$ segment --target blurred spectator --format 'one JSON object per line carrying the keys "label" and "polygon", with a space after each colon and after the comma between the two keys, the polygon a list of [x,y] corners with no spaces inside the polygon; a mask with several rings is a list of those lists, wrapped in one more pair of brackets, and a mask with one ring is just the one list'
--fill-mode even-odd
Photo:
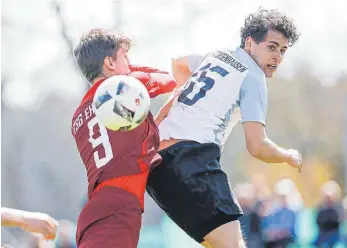
{"label": "blurred spectator", "polygon": [[262,201],[262,199],[267,197],[269,192],[268,186],[266,184],[266,178],[264,174],[259,173],[255,173],[252,177],[251,183],[252,183],[254,191],[254,196],[258,202]]}
{"label": "blurred spectator", "polygon": [[262,228],[263,238],[265,243],[265,247],[286,247],[295,241],[295,234],[296,214],[294,210],[290,207],[289,203],[289,199],[292,193],[295,189],[295,184],[289,179],[282,179],[276,184],[275,189],[275,200],[277,200],[276,205],[274,205],[274,202],[270,199],[265,203],[263,211]]}
{"label": "blurred spectator", "polygon": [[258,208],[257,210],[258,205],[255,196],[254,185],[247,183],[236,185],[235,192],[244,214],[239,220],[241,225],[242,231],[247,244],[247,247],[252,248],[259,248],[263,247],[261,238],[260,227],[260,217],[258,214]]}
{"label": "blurred spectator", "polygon": [[279,180],[277,184],[275,186],[275,191],[278,196],[286,196],[287,207],[291,209],[296,212],[302,210],[303,206],[303,201],[301,195],[298,190],[295,184],[292,180],[288,178],[284,178],[284,179]]}
{"label": "blurred spectator", "polygon": [[342,227],[340,233],[342,236],[342,242],[347,244],[347,195],[346,195],[343,201],[344,215],[344,219]]}
{"label": "blurred spectator", "polygon": [[343,220],[343,209],[341,199],[341,190],[338,184],[334,181],[329,181],[324,183],[321,190],[322,197],[320,205],[318,207],[318,212],[316,220],[319,229],[319,233],[315,244],[318,247],[334,247],[338,243],[340,239],[339,234],[339,229],[341,224]]}

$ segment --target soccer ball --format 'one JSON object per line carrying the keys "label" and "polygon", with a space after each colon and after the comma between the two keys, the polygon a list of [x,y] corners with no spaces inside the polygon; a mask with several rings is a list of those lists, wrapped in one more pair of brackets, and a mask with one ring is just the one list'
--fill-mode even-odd
{"label": "soccer ball", "polygon": [[148,114],[150,106],[150,98],[147,90],[143,84],[137,79],[133,77],[123,75],[119,75],[108,78],[100,84],[94,95],[93,104],[94,111],[99,121],[107,128],[114,131],[129,131],[134,129],[142,123]]}

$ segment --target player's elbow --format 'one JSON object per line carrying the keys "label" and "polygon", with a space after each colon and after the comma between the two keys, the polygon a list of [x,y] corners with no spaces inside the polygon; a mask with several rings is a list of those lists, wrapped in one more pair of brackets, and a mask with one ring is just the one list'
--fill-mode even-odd
{"label": "player's elbow", "polygon": [[258,158],[261,154],[263,140],[259,137],[249,137],[247,138],[246,139],[246,146],[248,151],[253,157]]}
{"label": "player's elbow", "polygon": [[266,136],[265,132],[264,127],[261,123],[255,122],[245,122],[243,123],[245,134],[246,142],[246,146],[248,151],[253,157],[258,158],[262,155],[264,145],[266,142]]}
{"label": "player's elbow", "polygon": [[185,84],[185,82],[189,79],[192,74],[189,69],[188,64],[187,58],[185,57],[181,58],[175,59],[172,60],[172,69],[173,75],[176,80],[177,84],[177,88],[178,88]]}
{"label": "player's elbow", "polygon": [[180,73],[184,74],[191,73],[189,69],[188,62],[188,57],[179,57],[181,58],[173,59],[172,60],[172,70],[174,74],[176,73]]}
{"label": "player's elbow", "polygon": [[182,70],[188,70],[189,72],[188,61],[188,57],[180,57],[178,58],[172,59],[172,65],[173,69]]}

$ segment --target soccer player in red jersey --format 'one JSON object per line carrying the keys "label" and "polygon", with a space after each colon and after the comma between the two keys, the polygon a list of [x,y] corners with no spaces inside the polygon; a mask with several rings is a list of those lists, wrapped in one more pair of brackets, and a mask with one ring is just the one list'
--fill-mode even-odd
{"label": "soccer player in red jersey", "polygon": [[93,111],[92,104],[94,94],[99,85],[108,77],[125,74],[136,77],[146,86],[151,97],[172,91],[176,85],[174,78],[166,72],[161,71],[154,68],[131,66],[127,54],[131,44],[131,40],[118,31],[99,29],[93,29],[82,36],[79,43],[74,51],[76,62],[84,76],[92,85],[74,114],[72,121],[72,132],[79,152],[87,171],[88,181],[88,202],[80,213],[77,226],[76,241],[79,248],[98,247],[113,247],[132,248],[137,246],[141,224],[141,216],[144,209],[144,195],[147,178],[150,169],[160,162],[161,158],[157,152],[159,145],[159,138],[158,129],[150,112],[147,117],[141,125],[130,131],[111,131],[106,129],[97,119]]}

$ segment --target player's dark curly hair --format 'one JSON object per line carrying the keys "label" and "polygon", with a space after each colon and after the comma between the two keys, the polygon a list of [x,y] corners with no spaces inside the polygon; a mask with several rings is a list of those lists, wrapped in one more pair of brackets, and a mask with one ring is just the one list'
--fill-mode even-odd
{"label": "player's dark curly hair", "polygon": [[85,77],[90,82],[94,79],[102,74],[102,70],[105,57],[115,57],[116,53],[121,47],[127,50],[129,50],[132,42],[130,38],[127,37],[120,32],[116,30],[98,29],[93,29],[88,32],[82,35],[78,44],[75,48],[73,52],[78,66]]}
{"label": "player's dark curly hair", "polygon": [[250,14],[245,20],[244,26],[240,29],[241,37],[241,43],[240,47],[243,48],[245,47],[245,42],[248,37],[250,37],[258,43],[264,40],[269,30],[277,31],[283,34],[288,40],[289,46],[294,45],[297,41],[300,35],[297,30],[297,28],[294,23],[293,19],[275,9],[268,10],[261,8],[254,13]]}

